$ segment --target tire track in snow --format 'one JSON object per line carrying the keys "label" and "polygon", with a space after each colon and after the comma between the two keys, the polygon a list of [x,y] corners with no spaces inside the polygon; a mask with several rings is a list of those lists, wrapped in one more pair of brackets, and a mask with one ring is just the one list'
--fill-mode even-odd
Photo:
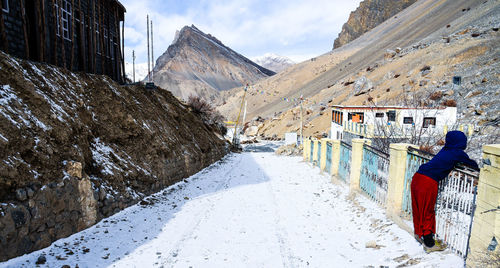
{"label": "tire track in snow", "polygon": [[[280,217],[278,210],[278,206],[276,197],[274,189],[272,186],[272,181],[271,180],[266,183],[266,186],[272,201],[272,204],[274,219],[275,234],[279,244],[280,253],[282,261],[283,267],[296,267],[294,260],[295,259],[301,260],[292,254],[292,250],[290,249],[289,244],[288,233],[281,222]],[[262,176],[266,176],[266,175],[261,169]]]}
{"label": "tire track in snow", "polygon": [[[191,222],[192,223],[183,234],[180,239],[176,242],[172,248],[168,253],[166,259],[163,261],[161,266],[168,265],[168,267],[172,267],[177,261],[176,257],[181,249],[183,244],[198,230],[202,222],[208,219],[210,214],[212,213],[218,201],[222,199],[222,195],[215,195],[213,199],[207,207],[200,207],[200,212],[195,215],[196,216],[203,214],[201,217],[192,217],[195,219],[199,219]],[[218,192],[223,189],[228,189],[230,181],[234,178],[230,174],[235,171],[234,167],[238,167],[243,160],[243,154],[234,154],[235,156],[239,156],[237,160],[231,163],[231,168],[227,172],[223,174],[222,178],[227,178],[217,185],[213,191],[214,192]]]}

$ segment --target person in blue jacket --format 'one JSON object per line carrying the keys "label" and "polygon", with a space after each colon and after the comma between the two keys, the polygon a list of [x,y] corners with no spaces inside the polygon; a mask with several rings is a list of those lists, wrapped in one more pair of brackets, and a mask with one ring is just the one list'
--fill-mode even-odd
{"label": "person in blue jacket", "polygon": [[461,163],[474,169],[478,169],[477,163],[468,156],[464,151],[467,145],[467,138],[463,132],[459,131],[451,131],[446,134],[445,145],[429,162],[422,164],[414,175],[411,184],[412,210],[415,238],[422,244],[426,253],[443,250],[447,247],[444,244],[434,240],[434,236],[436,227],[435,214],[435,207],[438,191],[438,184],[441,180],[445,179],[454,168],[456,164]]}

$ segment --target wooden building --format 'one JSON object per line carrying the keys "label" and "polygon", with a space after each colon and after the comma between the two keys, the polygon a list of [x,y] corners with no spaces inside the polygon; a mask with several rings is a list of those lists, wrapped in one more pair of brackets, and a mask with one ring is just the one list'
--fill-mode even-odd
{"label": "wooden building", "polygon": [[118,0],[0,0],[0,7],[2,14],[0,18],[0,49],[7,53],[23,58],[35,61],[46,62],[75,71],[107,75],[119,82],[124,82],[123,27],[125,8]]}

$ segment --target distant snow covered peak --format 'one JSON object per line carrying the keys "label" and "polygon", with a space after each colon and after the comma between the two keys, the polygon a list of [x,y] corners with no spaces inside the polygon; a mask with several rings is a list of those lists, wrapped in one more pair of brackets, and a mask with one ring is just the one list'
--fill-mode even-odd
{"label": "distant snow covered peak", "polygon": [[295,62],[290,59],[290,58],[272,53],[267,53],[262,56],[253,58],[254,62],[264,67],[277,73],[295,64]]}

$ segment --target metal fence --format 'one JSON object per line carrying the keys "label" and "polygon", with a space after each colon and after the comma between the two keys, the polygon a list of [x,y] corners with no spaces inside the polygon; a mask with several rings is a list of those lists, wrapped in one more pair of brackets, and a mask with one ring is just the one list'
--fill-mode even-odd
{"label": "metal fence", "polygon": [[314,144],[313,140],[310,140],[309,144],[310,144],[309,146],[310,152],[309,160],[312,164],[313,160]]}
{"label": "metal fence", "polygon": [[348,183],[350,182],[350,170],[351,162],[352,146],[342,141],[341,140],[340,147],[340,155],[339,168],[338,172],[340,179]]}
{"label": "metal fence", "polygon": [[319,168],[320,167],[321,157],[321,141],[318,141],[317,152],[317,159],[316,164]]}
{"label": "metal fence", "polygon": [[[473,171],[460,167],[453,170],[450,175],[439,183],[439,188],[436,206],[436,233],[439,238],[446,242],[451,250],[466,259],[468,251],[468,246],[475,206],[475,202],[477,191],[478,176]],[[414,149],[410,148],[408,153],[403,200],[403,211],[411,218],[411,192],[410,187],[413,174],[417,171],[420,165],[430,160],[433,155]]]}
{"label": "metal fence", "polygon": [[332,157],[332,143],[330,142],[326,142],[326,162],[325,169],[328,173],[329,174],[331,173]]}
{"label": "metal fence", "polygon": [[362,191],[379,204],[385,204],[386,200],[389,174],[389,155],[365,144],[363,147],[363,157],[361,165],[360,182],[360,187]]}

